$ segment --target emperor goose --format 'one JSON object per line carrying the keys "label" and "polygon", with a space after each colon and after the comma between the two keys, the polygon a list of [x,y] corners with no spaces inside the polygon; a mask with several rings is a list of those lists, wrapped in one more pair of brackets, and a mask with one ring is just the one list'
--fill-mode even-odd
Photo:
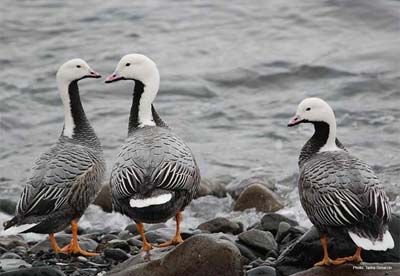
{"label": "emperor goose", "polygon": [[[336,122],[334,112],[326,102],[318,98],[307,98],[299,104],[296,114],[289,122],[289,127],[302,123],[312,123],[315,129],[315,133],[302,148],[299,159],[300,178],[299,183],[299,191],[301,203],[309,218],[319,231],[324,252],[324,258],[314,265],[340,264],[346,262],[361,262],[361,248],[368,250],[385,250],[394,247],[394,242],[388,228],[388,223],[391,217],[390,207],[382,185],[370,167],[362,161],[349,153],[336,138]],[[329,258],[327,247],[327,235],[338,233],[339,231],[349,235],[352,240],[357,246],[357,250],[353,256],[333,260]]]}
{"label": "emperor goose", "polygon": [[[80,98],[78,87],[78,81],[87,78],[100,78],[99,74],[92,70],[83,59],[72,59],[63,64],[57,72],[57,83],[64,107],[64,126],[57,142],[48,150],[39,157],[32,168],[31,175],[26,184],[18,203],[15,217],[4,223],[6,234],[31,232],[48,234],[55,252],[73,253],[91,256],[97,254],[82,250],[79,245],[77,235],[78,227],[77,222],[88,206],[94,199],[101,185],[101,180],[105,170],[102,148],[98,139],[85,114]],[[61,231],[70,223],[73,237],[71,243],[64,248],[60,249],[54,236],[55,232]]]}
{"label": "emperor goose", "polygon": [[152,247],[147,241],[144,232],[143,223],[154,223],[163,222],[175,215],[176,221],[176,233],[172,241],[158,245],[162,247],[182,243],[180,232],[181,213],[190,202],[198,189],[200,181],[200,173],[194,157],[191,151],[181,138],[176,135],[162,120],[157,113],[152,103],[159,89],[160,77],[155,63],[148,57],[138,54],[130,54],[122,57],[114,73],[106,79],[107,83],[123,80],[130,80],[135,82],[128,129],[128,136],[121,148],[111,174],[111,183],[113,206],[115,210],[131,218],[137,223],[137,227],[143,241],[143,252],[147,254]]}

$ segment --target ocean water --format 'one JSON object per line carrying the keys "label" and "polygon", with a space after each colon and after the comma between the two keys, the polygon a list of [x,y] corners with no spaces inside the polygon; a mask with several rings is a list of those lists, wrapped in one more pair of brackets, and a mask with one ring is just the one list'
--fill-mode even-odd
{"label": "ocean water", "polygon": [[[56,88],[55,73],[59,65],[71,58],[80,57],[88,61],[92,68],[105,76],[112,73],[121,56],[134,52],[149,55],[158,65],[161,76],[161,86],[155,105],[160,115],[191,147],[199,163],[203,177],[226,183],[243,175],[262,174],[275,183],[287,206],[284,212],[301,217],[296,187],[297,159],[301,147],[312,134],[312,126],[303,126],[287,129],[286,124],[304,97],[317,96],[326,99],[335,110],[338,123],[338,136],[351,152],[373,166],[387,187],[394,211],[400,211],[400,120],[400,2],[388,0],[366,1],[228,1],[104,1],[25,1],[3,0],[0,12],[0,71],[0,197],[17,200],[34,160],[59,138],[63,122],[62,104]],[[105,84],[104,79],[80,81],[81,96],[87,115],[102,141],[109,169],[127,132],[127,125],[133,84],[128,82]]]}

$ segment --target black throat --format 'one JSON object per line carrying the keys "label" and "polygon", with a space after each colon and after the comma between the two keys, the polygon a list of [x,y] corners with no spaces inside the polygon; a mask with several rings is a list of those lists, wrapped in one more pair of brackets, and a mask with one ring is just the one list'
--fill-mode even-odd
{"label": "black throat", "polygon": [[85,142],[91,142],[97,145],[98,141],[97,137],[87,118],[82,105],[80,98],[79,90],[78,86],[78,82],[77,80],[70,83],[68,90],[70,101],[70,108],[72,117],[74,124],[73,134],[72,138],[78,141]]}
{"label": "black throat", "polygon": [[[128,129],[128,134],[137,129],[141,123],[139,120],[139,114],[140,100],[144,92],[145,84],[139,80],[135,80],[135,84],[133,92],[133,98],[131,107],[130,114]],[[167,126],[160,117],[157,113],[153,105],[152,104],[151,108],[153,119],[156,125],[156,126],[163,127],[167,127]]]}
{"label": "black throat", "polygon": [[140,124],[139,119],[139,110],[140,100],[144,91],[145,86],[143,82],[136,80],[135,81],[133,93],[133,98],[131,107],[130,114],[128,129],[128,133],[129,133],[134,130],[137,129]]}
{"label": "black throat", "polygon": [[[330,128],[328,123],[324,122],[311,122],[314,126],[315,131],[313,135],[302,148],[299,159],[299,165],[302,166],[302,164],[312,156],[318,152],[326,143],[328,139],[330,131]],[[344,149],[345,149],[338,139],[335,140],[336,144],[339,148]]]}

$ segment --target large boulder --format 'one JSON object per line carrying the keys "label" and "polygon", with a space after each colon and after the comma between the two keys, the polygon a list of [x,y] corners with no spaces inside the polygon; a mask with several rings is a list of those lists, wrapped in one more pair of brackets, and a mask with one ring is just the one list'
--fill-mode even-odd
{"label": "large boulder", "polygon": [[150,257],[152,261],[144,262],[140,256],[135,256],[114,268],[106,275],[113,276],[187,276],[185,275],[198,276],[214,275],[225,276],[234,276],[243,274],[242,269],[241,256],[239,251],[230,241],[214,239],[211,235],[201,234],[190,238],[169,252],[155,249]]}
{"label": "large boulder", "polygon": [[254,208],[258,211],[263,212],[274,212],[279,210],[283,208],[283,204],[277,195],[272,191],[266,187],[260,184],[252,184],[245,189],[239,196],[235,203],[234,208],[235,211],[242,211],[248,209]]}
{"label": "large boulder", "polygon": [[[289,275],[309,268],[322,259],[323,253],[319,235],[314,226],[313,227],[297,240],[288,246],[280,255],[275,265],[282,275]],[[400,216],[392,213],[392,220],[389,225],[389,229],[395,242],[395,248],[385,251],[372,251],[362,250],[361,255],[364,261],[369,262],[400,262]],[[339,235],[339,234],[334,237],[330,236],[328,240],[328,248],[330,257],[334,258],[350,256],[354,254],[356,249],[356,246],[352,240],[346,235]]]}
{"label": "large boulder", "polygon": [[333,276],[337,275],[344,276],[379,276],[400,275],[400,263],[371,263],[349,264],[344,264],[344,265],[325,267],[314,267],[309,269],[292,275],[293,276]]}
{"label": "large boulder", "polygon": [[249,186],[254,184],[258,184],[263,186],[271,190],[275,190],[276,189],[275,184],[272,183],[267,175],[255,175],[257,176],[252,176],[248,177],[240,178],[234,180],[226,186],[226,191],[235,199],[237,199],[242,192]]}

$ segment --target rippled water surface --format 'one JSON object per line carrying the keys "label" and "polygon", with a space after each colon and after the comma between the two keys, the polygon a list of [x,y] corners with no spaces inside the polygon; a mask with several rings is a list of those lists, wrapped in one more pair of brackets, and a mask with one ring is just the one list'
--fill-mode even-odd
{"label": "rippled water surface", "polygon": [[[1,31],[0,38],[0,94],[1,104],[0,183],[1,197],[17,198],[34,159],[56,140],[62,128],[63,118],[61,102],[56,88],[55,73],[59,65],[69,58],[81,57],[104,76],[112,72],[121,56],[127,53],[138,52],[148,55],[158,64],[161,76],[161,89],[155,103],[161,116],[192,148],[198,160],[203,176],[216,181],[228,181],[251,170],[262,172],[281,185],[282,192],[290,200],[297,170],[297,157],[301,147],[312,133],[311,125],[288,129],[286,123],[303,97],[318,96],[327,100],[336,112],[338,123],[338,136],[352,152],[374,166],[387,186],[392,189],[399,185],[400,163],[400,1],[231,1],[223,3],[218,1],[26,1],[4,0],[0,12]],[[82,97],[88,117],[101,139],[110,168],[126,133],[133,83],[123,82],[107,85],[102,80],[85,80],[80,83]]]}

